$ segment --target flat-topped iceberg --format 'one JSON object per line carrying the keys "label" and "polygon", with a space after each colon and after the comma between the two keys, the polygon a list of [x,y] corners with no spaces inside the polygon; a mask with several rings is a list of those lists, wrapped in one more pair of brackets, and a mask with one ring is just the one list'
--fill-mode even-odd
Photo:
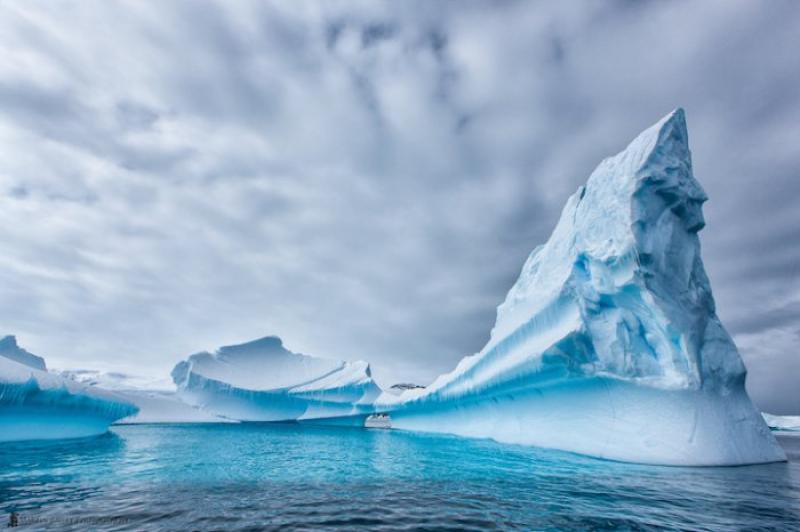
{"label": "flat-topped iceberg", "polygon": [[612,459],[645,463],[685,465],[731,465],[785,460],[785,456],[744,390],[745,368],[735,346],[716,316],[711,289],[701,259],[698,232],[705,226],[701,207],[707,196],[693,176],[684,112],[678,109],[641,134],[622,153],[603,161],[568,202],[550,239],[531,253],[519,278],[498,309],[497,320],[488,343],[478,354],[464,358],[452,372],[441,376],[423,390],[411,390],[400,396],[384,394],[375,402],[376,411],[390,412],[393,428],[452,433],[559,449]]}
{"label": "flat-topped iceberg", "polygon": [[762,413],[763,418],[771,430],[782,432],[792,432],[800,434],[800,415],[790,416],[773,415],[766,413]]}
{"label": "flat-topped iceberg", "polygon": [[[107,431],[109,424],[117,420],[136,413],[137,408],[112,393],[79,383],[45,371],[43,359],[19,349],[10,349],[0,352],[0,442],[10,441],[70,438],[102,434]],[[26,353],[24,357],[18,356],[20,351]],[[11,343],[6,341],[6,348]],[[5,355],[10,351],[11,357]]]}
{"label": "flat-topped iceberg", "polygon": [[363,361],[349,362],[319,358],[294,353],[284,348],[281,339],[273,336],[239,345],[223,347],[214,353],[199,353],[176,365],[172,372],[173,379],[178,388],[178,395],[187,403],[226,418],[243,421],[279,421],[341,418],[365,412],[381,391],[372,378],[369,365]]}

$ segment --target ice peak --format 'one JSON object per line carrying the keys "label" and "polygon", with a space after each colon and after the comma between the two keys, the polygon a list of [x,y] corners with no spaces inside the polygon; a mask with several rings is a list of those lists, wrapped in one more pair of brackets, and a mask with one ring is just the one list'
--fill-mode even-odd
{"label": "ice peak", "polygon": [[625,152],[633,152],[639,156],[638,161],[634,166],[640,168],[648,166],[655,159],[664,154],[672,154],[681,158],[689,158],[690,154],[688,146],[688,131],[683,108],[677,108],[662,118],[652,126],[641,133],[628,145]]}
{"label": "ice peak", "polygon": [[16,337],[13,335],[8,335],[0,339],[0,350],[5,349],[14,348],[18,348]]}
{"label": "ice peak", "polygon": [[734,346],[727,340],[723,349],[705,336],[726,335],[714,313],[714,302],[702,262],[697,232],[705,226],[701,207],[707,196],[693,175],[684,110],[678,108],[638,135],[623,151],[604,160],[592,173],[586,185],[569,199],[556,228],[548,242],[534,250],[498,312],[498,318],[489,343],[479,355],[485,360],[504,357],[508,345],[525,330],[547,330],[540,324],[572,315],[581,324],[576,328],[594,344],[588,355],[575,357],[575,348],[565,350],[579,367],[590,359],[592,369],[627,379],[645,379],[664,388],[734,387],[745,372]]}
{"label": "ice peak", "polygon": [[688,146],[688,139],[685,112],[682,108],[678,107],[663,117],[655,124],[651,128],[658,132],[657,141],[661,142],[674,131],[678,132],[686,145]]}

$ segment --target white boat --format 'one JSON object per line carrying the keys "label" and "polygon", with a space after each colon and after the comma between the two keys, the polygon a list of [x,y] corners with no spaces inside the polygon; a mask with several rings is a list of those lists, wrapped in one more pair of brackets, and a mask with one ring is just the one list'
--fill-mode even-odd
{"label": "white boat", "polygon": [[388,413],[378,413],[377,414],[373,414],[367,417],[364,424],[365,428],[370,428],[391,429],[391,419]]}

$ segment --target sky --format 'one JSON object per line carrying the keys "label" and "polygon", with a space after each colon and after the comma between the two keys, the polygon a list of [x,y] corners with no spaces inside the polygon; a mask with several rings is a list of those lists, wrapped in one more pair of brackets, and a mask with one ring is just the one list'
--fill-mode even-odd
{"label": "sky", "polygon": [[59,368],[83,367],[162,376],[188,354],[275,334],[293,351],[325,357],[369,360],[379,383],[427,382],[484,346],[496,311],[531,250],[549,237],[565,201],[603,158],[619,151],[642,130],[679,105],[686,110],[696,176],[709,195],[701,243],[720,318],[735,340],[748,367],[748,390],[761,409],[781,414],[800,412],[800,2],[732,0],[653,2],[605,1],[545,2],[226,2],[85,1],[0,2],[0,334],[16,334],[21,345]]}

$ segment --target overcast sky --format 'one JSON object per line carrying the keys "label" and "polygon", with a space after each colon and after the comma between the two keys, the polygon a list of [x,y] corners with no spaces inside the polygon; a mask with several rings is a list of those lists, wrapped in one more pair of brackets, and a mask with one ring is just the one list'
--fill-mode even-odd
{"label": "overcast sky", "polygon": [[612,2],[219,2],[81,2],[0,2],[0,333],[16,333],[21,344],[56,367],[87,367],[163,376],[187,354],[276,333],[291,350],[320,356],[369,360],[382,384],[408,380],[424,384],[485,344],[499,305],[532,248],[546,240],[565,201],[603,157],[621,150],[637,133],[679,105],[686,109],[696,174],[709,195],[702,244],[721,319],[736,340],[748,366],[750,391],[763,410],[800,414],[800,1]]}

